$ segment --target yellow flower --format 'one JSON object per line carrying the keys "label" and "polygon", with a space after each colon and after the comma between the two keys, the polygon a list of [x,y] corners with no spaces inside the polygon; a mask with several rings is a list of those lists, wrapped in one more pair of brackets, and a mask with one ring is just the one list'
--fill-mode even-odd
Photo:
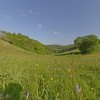
{"label": "yellow flower", "polygon": [[68,72],[71,73],[71,69],[69,68],[68,67]]}
{"label": "yellow flower", "polygon": [[91,90],[95,89],[93,88],[92,86]]}
{"label": "yellow flower", "polygon": [[36,67],[38,67],[38,64],[36,64]]}
{"label": "yellow flower", "polygon": [[50,79],[53,80],[52,76]]}
{"label": "yellow flower", "polygon": [[37,64],[36,64],[36,68],[37,70],[39,65]]}

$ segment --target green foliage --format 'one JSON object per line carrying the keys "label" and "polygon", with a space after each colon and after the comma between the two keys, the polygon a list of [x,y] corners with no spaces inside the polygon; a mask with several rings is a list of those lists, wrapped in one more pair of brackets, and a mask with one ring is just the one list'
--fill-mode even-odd
{"label": "green foliage", "polygon": [[81,53],[86,54],[86,53],[90,53],[95,50],[96,47],[99,43],[99,38],[98,40],[97,36],[93,35],[86,35],[88,36],[80,37],[79,37],[74,40],[74,43],[77,47],[78,45],[78,47],[81,52]]}
{"label": "green foliage", "polygon": [[17,46],[26,50],[28,50],[28,51],[37,53],[42,54],[50,54],[53,52],[51,51],[42,44],[39,42],[35,40],[31,39],[27,36],[20,34],[22,33],[14,34],[16,33],[13,34],[9,32],[3,31],[1,32],[5,34],[5,37],[4,35],[3,40],[7,41],[9,43]]}
{"label": "green foliage", "polygon": [[46,45],[46,47],[53,51],[54,51],[55,54],[64,53],[68,51],[70,51],[76,49],[76,46],[72,44],[70,45],[64,45],[66,46],[58,45]]}
{"label": "green foliage", "polygon": [[75,44],[77,48],[81,45],[83,38],[84,37],[78,37],[74,40],[74,44]]}

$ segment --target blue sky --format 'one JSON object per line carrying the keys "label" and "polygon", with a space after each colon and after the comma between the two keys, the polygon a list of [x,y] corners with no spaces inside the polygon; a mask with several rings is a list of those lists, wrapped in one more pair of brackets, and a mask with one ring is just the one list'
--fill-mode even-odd
{"label": "blue sky", "polygon": [[98,36],[100,39],[100,0],[0,0],[0,30],[5,30],[11,32],[21,33],[41,42],[44,44],[56,44],[65,45],[72,44],[74,40],[77,36],[82,36],[90,34],[94,34]]}

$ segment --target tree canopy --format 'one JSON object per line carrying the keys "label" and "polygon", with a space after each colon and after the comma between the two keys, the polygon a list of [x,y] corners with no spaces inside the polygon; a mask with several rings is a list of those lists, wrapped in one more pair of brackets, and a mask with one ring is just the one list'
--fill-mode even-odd
{"label": "tree canopy", "polygon": [[74,44],[79,48],[80,52],[84,54],[89,53],[91,53],[94,49],[95,51],[96,46],[99,44],[99,40],[98,37],[92,34],[90,35],[89,35],[82,37],[78,37],[74,40]]}

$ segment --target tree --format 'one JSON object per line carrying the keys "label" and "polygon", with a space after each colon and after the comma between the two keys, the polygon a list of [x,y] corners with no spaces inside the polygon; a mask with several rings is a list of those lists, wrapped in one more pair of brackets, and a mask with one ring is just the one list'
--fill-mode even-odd
{"label": "tree", "polygon": [[83,38],[84,37],[77,37],[74,41],[74,43],[77,49],[78,47],[79,49],[80,44],[81,45]]}
{"label": "tree", "polygon": [[78,45],[78,47],[81,53],[86,54],[87,53],[91,53],[94,49],[95,51],[95,48],[99,42],[99,39],[96,37],[98,36],[96,36],[92,34],[93,35],[89,35],[79,38],[79,37],[74,40],[74,44],[77,45]]}

